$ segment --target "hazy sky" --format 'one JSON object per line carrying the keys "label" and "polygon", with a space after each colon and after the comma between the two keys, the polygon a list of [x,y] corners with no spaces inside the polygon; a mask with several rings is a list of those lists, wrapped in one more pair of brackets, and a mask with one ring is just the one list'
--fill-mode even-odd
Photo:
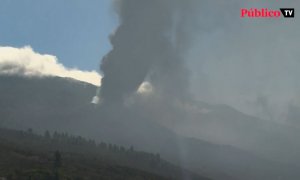
{"label": "hazy sky", "polygon": [[43,54],[54,54],[59,60],[59,61],[67,67],[76,67],[85,70],[98,70],[100,60],[105,53],[109,50],[110,46],[108,39],[109,35],[117,23],[114,15],[111,10],[111,0],[72,0],[70,1],[60,0],[1,0],[0,5],[0,46],[22,47],[29,45],[36,51]]}

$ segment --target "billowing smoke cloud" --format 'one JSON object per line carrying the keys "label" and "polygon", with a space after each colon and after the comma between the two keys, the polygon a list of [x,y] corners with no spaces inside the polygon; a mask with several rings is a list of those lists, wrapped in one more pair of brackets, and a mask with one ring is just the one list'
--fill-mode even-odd
{"label": "billowing smoke cloud", "polygon": [[166,0],[123,0],[115,2],[116,8],[120,21],[120,25],[116,31],[111,37],[111,41],[113,48],[104,58],[101,65],[101,69],[104,75],[101,81],[102,85],[100,93],[101,99],[105,102],[121,102],[139,88],[142,82],[146,80],[153,86],[157,94],[164,94],[164,98],[169,97],[182,99],[187,97],[188,91],[188,72],[184,63],[184,54],[187,49],[189,42],[188,34],[190,16],[192,13],[192,1]]}
{"label": "billowing smoke cloud", "polygon": [[59,63],[56,57],[52,55],[40,54],[33,51],[31,47],[16,48],[12,47],[0,47],[0,74],[18,75],[31,76],[51,76],[66,77],[93,84],[93,85],[100,86],[100,82],[101,76],[95,71],[82,71],[77,69],[71,68],[66,68],[63,64]]}
{"label": "billowing smoke cloud", "polygon": [[282,7],[299,7],[299,2],[294,0],[282,2],[275,1],[261,2],[256,2],[232,0],[224,2],[207,0],[203,1],[193,0],[184,1],[175,0],[171,1],[167,0],[159,1],[124,0],[115,2],[115,8],[119,16],[120,25],[111,38],[113,49],[102,61],[101,69],[104,74],[100,96],[108,101],[121,101],[137,90],[142,82],[146,80],[152,85],[156,95],[161,95],[165,100],[177,98],[182,99],[189,98],[189,90],[196,100],[212,103],[229,105],[245,113],[269,120],[283,121],[287,119],[290,105],[299,106],[299,57],[298,44],[300,35],[298,19],[242,19],[239,14],[241,8],[261,8],[278,9]]}
{"label": "billowing smoke cloud", "polygon": [[[112,49],[102,61],[101,69],[103,73],[102,86],[100,92],[100,100],[107,102],[122,102],[139,89],[141,82],[148,81],[152,92],[149,99],[143,97],[135,101],[134,112],[141,116],[135,119],[155,120],[180,134],[196,137],[211,139],[212,135],[221,142],[243,145],[244,139],[248,139],[252,142],[256,142],[255,130],[258,126],[255,119],[250,139],[247,133],[243,136],[242,131],[250,129],[248,116],[242,117],[237,112],[223,106],[209,106],[206,102],[213,104],[226,104],[246,113],[268,120],[298,119],[299,114],[297,113],[299,98],[299,53],[298,49],[299,36],[299,24],[296,19],[240,19],[240,8],[265,7],[276,9],[283,7],[297,7],[300,2],[256,2],[232,0],[227,1],[193,0],[182,1],[176,0],[123,0],[116,3],[116,10],[119,16],[120,25],[111,37]],[[245,129],[240,131],[235,127],[240,119]],[[198,133],[200,126],[207,127],[202,134]],[[118,114],[114,108],[110,112]],[[228,115],[227,119],[222,115]],[[263,132],[261,136],[266,136]],[[211,117],[214,121],[210,121]]]}
{"label": "billowing smoke cloud", "polygon": [[188,57],[192,75],[192,89],[198,100],[215,103],[227,104],[243,112],[260,117],[264,119],[273,120],[283,122],[286,118],[291,103],[299,106],[299,97],[300,89],[298,77],[300,76],[299,69],[300,65],[299,56],[300,27],[299,18],[289,19],[280,18],[278,19],[242,19],[239,15],[240,8],[261,8],[278,9],[284,7],[296,8],[300,6],[300,2],[295,0],[283,1],[245,1],[232,0],[222,3],[219,1],[202,1],[202,5],[199,10],[200,15],[197,23],[201,24],[198,35],[196,36],[195,43]]}

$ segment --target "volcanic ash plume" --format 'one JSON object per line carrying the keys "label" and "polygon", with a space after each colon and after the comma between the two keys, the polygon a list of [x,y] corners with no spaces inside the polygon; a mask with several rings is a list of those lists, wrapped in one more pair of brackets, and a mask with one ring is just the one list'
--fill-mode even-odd
{"label": "volcanic ash plume", "polygon": [[187,87],[187,71],[183,63],[183,52],[185,51],[188,40],[187,34],[189,14],[191,14],[192,1],[166,0],[123,0],[115,2],[116,10],[119,16],[120,24],[117,30],[111,37],[111,41],[113,48],[102,60],[101,69],[104,75],[101,81],[100,99],[105,103],[122,103],[125,98],[136,92],[140,85],[147,79],[155,88],[157,92],[170,96],[181,98],[185,96]]}

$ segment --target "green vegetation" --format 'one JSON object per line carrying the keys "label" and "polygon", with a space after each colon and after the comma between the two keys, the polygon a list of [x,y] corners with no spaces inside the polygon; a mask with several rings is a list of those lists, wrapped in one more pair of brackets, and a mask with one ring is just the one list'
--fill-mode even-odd
{"label": "green vegetation", "polygon": [[102,142],[98,144],[95,141],[86,139],[82,137],[69,135],[65,133],[59,133],[55,132],[52,134],[46,130],[45,135],[40,135],[34,134],[32,128],[27,131],[28,132],[4,129],[0,129],[0,177],[5,177],[9,180],[42,180],[73,179],[71,180],[88,179],[94,180],[101,179],[128,179],[132,180],[139,179],[181,179],[182,176],[188,176],[194,179],[203,179],[194,174],[173,165],[161,159],[159,154],[154,154],[136,151],[132,146],[128,148]]}

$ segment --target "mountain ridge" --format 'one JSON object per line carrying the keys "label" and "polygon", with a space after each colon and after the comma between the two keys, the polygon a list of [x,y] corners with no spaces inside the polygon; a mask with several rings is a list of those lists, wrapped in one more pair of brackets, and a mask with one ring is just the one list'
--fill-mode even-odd
{"label": "mountain ridge", "polygon": [[[274,162],[256,155],[235,147],[216,144],[199,139],[183,137],[173,132],[173,131],[146,117],[137,116],[133,110],[127,109],[117,110],[113,113],[102,107],[96,107],[91,103],[91,99],[94,95],[97,87],[90,85],[82,85],[71,82],[62,78],[46,78],[40,79],[9,76],[0,76],[0,106],[5,108],[0,108],[0,113],[2,116],[2,126],[17,129],[25,129],[32,128],[38,132],[42,132],[46,130],[72,133],[97,140],[100,139],[120,145],[133,146],[140,150],[160,153],[163,158],[175,164],[211,178],[224,180],[239,179],[273,179],[280,176],[291,179],[299,176],[293,169],[289,171],[290,167],[279,163]],[[111,114],[109,120],[106,114]]]}

